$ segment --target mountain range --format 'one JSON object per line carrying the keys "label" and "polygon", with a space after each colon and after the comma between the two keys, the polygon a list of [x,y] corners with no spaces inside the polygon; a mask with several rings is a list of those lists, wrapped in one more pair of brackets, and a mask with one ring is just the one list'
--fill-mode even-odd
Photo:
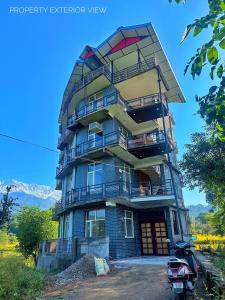
{"label": "mountain range", "polygon": [[199,214],[202,213],[208,212],[211,208],[211,206],[209,205],[195,204],[197,205],[189,205],[187,208],[189,209],[189,213],[190,217],[194,218],[198,217]]}
{"label": "mountain range", "polygon": [[16,202],[21,206],[35,206],[39,207],[43,209],[47,209],[55,204],[56,201],[60,200],[61,196],[61,192],[49,186],[44,185],[32,184],[24,183],[13,179],[9,181],[0,181],[0,198],[2,194],[6,192],[6,187],[8,186],[12,186],[12,188],[10,192],[10,196],[14,198],[17,198]]}
{"label": "mountain range", "polygon": [[[13,179],[9,181],[0,181],[0,196],[6,192],[6,186],[12,186],[12,190],[11,190],[10,194],[13,198],[17,198],[17,203],[21,206],[37,206],[43,209],[46,209],[53,206],[56,201],[60,200],[61,196],[61,191],[56,190],[49,186],[44,185],[32,184],[24,183]],[[188,206],[190,216],[194,218],[198,216],[200,213],[207,212],[211,209],[210,205],[195,204],[197,205],[192,205]]]}

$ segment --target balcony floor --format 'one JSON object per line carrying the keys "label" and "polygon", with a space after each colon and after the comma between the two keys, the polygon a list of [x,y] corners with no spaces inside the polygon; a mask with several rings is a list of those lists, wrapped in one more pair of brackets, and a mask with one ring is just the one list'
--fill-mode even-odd
{"label": "balcony floor", "polygon": [[128,151],[135,156],[140,159],[146,158],[148,157],[152,157],[160,155],[162,155],[166,154],[166,143],[157,143],[159,144],[149,145],[143,146],[138,148],[130,149]]}
{"label": "balcony floor", "polygon": [[[137,123],[140,123],[145,122],[151,120],[157,119],[162,117],[162,110],[161,103],[158,103],[156,104],[143,107],[135,108],[130,108],[127,112],[130,117]],[[168,115],[168,111],[164,105],[164,115],[166,116]]]}

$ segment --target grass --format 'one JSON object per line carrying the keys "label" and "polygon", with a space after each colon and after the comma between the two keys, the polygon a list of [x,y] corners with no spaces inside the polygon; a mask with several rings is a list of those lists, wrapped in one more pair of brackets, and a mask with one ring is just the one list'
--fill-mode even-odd
{"label": "grass", "polygon": [[45,277],[43,273],[35,268],[33,261],[31,258],[26,259],[17,251],[16,247],[18,243],[15,236],[11,236],[6,232],[0,230],[0,294],[0,299],[11,300],[28,300],[35,299],[39,296],[44,285],[44,281]]}

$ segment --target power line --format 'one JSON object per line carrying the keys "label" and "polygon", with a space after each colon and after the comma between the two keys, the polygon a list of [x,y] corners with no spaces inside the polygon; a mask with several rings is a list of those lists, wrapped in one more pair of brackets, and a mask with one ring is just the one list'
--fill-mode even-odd
{"label": "power line", "polygon": [[15,141],[31,145],[42,149],[50,151],[55,153],[59,153],[59,151],[52,149],[51,148],[40,145],[26,140],[24,140],[11,136],[1,133],[0,132],[0,136],[10,139],[15,140]]}
{"label": "power line", "polygon": [[[16,141],[22,143],[31,145],[35,147],[42,148],[40,149],[45,150],[59,154],[60,152],[54,149],[48,148],[50,147],[43,146],[39,144],[34,143],[30,141],[25,140],[15,137],[1,133],[0,132],[0,136]],[[110,166],[116,168],[124,168],[124,166],[122,165],[118,165],[107,163],[101,162],[103,161],[88,159],[89,158],[84,158],[80,157],[79,159],[93,163],[100,163],[104,165]],[[150,168],[134,168],[130,167],[131,170],[144,170],[142,171],[152,170],[150,166]]]}

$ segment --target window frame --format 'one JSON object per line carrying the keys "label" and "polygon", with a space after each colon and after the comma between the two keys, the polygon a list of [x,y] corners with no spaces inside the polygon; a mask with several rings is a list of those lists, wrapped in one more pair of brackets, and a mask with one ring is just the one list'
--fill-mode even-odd
{"label": "window frame", "polygon": [[179,235],[180,233],[179,225],[178,221],[178,217],[177,212],[178,211],[172,210],[172,217],[173,229],[174,235]]}
{"label": "window frame", "polygon": [[63,239],[68,239],[69,237],[69,232],[70,218],[69,214],[68,214],[64,216],[63,227]]}
{"label": "window frame", "polygon": [[[90,210],[86,211],[85,214],[85,237],[88,238],[104,238],[105,236],[105,217],[103,218],[97,218],[97,211],[102,210],[104,210],[104,217],[105,215],[105,208],[99,208],[101,209]],[[93,225],[92,223],[98,221],[104,221],[104,235],[102,236],[95,236],[93,237],[92,227]],[[88,216],[89,212],[94,212],[94,219],[88,220]],[[88,230],[88,223],[89,225],[89,233]]]}
{"label": "window frame", "polygon": [[[133,211],[125,210],[124,211],[124,226],[125,234],[125,238],[134,238],[134,216]],[[127,220],[131,220],[132,235],[130,236],[127,235]],[[131,213],[131,217],[127,217],[127,213]]]}
{"label": "window frame", "polygon": [[[102,177],[103,175],[103,165],[101,161],[100,161],[96,163],[91,163],[87,165],[87,187],[95,186],[96,184],[96,172],[102,172],[101,175]],[[93,183],[91,186],[89,183],[89,175],[92,175],[93,177]],[[89,171],[89,166],[93,165],[91,166],[93,166],[93,170],[91,171]],[[98,166],[101,165],[101,167]]]}

